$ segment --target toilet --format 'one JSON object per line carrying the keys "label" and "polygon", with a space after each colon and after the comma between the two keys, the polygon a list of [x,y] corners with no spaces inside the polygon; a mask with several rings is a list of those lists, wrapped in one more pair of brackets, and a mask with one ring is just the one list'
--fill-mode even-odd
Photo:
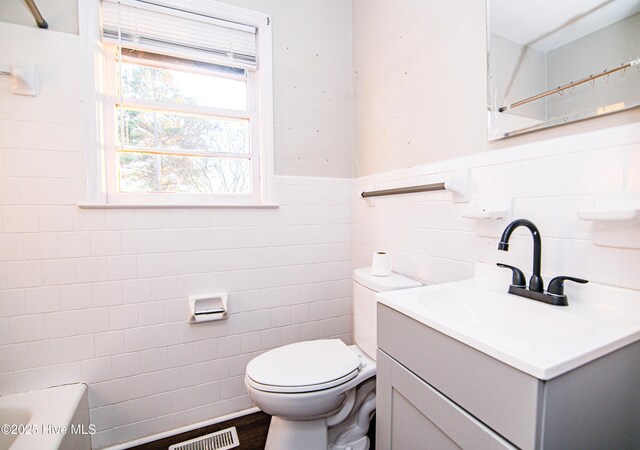
{"label": "toilet", "polygon": [[252,359],[247,365],[245,383],[250,397],[262,411],[272,416],[266,446],[267,450],[303,449],[308,450],[366,450],[370,447],[367,433],[371,416],[375,410],[376,338],[376,293],[421,286],[419,282],[394,273],[386,277],[372,276],[370,266],[353,271],[353,308],[355,345],[348,346],[338,339],[326,339],[300,342],[273,349]]}

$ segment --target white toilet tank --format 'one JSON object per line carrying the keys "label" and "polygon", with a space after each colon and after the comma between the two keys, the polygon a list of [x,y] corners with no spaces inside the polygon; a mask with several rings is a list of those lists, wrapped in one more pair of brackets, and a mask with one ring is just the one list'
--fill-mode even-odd
{"label": "white toilet tank", "polygon": [[353,285],[354,327],[355,343],[370,357],[376,361],[377,343],[377,316],[375,295],[380,292],[411,288],[421,286],[421,283],[399,274],[393,273],[385,277],[375,276],[371,275],[371,267],[365,267],[354,270],[353,276]]}

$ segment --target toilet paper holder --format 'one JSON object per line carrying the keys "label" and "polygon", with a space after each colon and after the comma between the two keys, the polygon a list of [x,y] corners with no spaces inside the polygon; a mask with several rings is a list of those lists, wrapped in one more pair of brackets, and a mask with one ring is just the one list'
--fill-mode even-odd
{"label": "toilet paper holder", "polygon": [[189,296],[189,307],[190,313],[189,322],[192,323],[206,322],[210,321],[226,319],[228,316],[227,307],[228,295],[226,292],[220,293],[198,296]]}

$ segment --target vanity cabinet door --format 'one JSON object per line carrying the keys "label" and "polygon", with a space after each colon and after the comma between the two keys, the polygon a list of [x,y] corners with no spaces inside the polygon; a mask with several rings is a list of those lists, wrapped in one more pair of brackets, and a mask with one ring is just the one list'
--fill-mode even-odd
{"label": "vanity cabinet door", "polygon": [[376,446],[378,450],[434,449],[442,450],[457,449],[513,449],[514,447],[405,368],[382,351],[378,349],[377,366],[377,391]]}
{"label": "vanity cabinet door", "polygon": [[474,417],[478,418],[487,426],[520,448],[527,450],[540,449],[540,431],[542,417],[541,392],[544,386],[542,382],[491,357],[384,305],[377,303],[378,328],[378,347],[388,355]]}

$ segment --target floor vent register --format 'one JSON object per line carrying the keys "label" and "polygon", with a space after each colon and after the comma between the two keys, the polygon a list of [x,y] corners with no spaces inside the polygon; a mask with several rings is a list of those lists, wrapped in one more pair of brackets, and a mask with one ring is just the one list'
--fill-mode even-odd
{"label": "floor vent register", "polygon": [[168,450],[223,450],[235,448],[240,445],[236,428],[232,427],[217,432],[205,435],[200,437],[176,444],[170,446]]}

